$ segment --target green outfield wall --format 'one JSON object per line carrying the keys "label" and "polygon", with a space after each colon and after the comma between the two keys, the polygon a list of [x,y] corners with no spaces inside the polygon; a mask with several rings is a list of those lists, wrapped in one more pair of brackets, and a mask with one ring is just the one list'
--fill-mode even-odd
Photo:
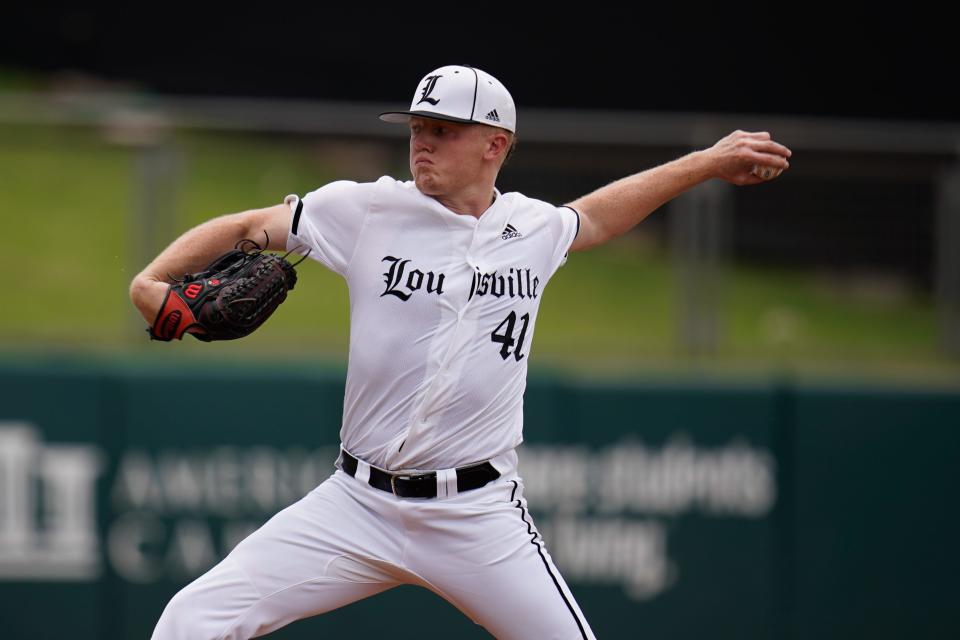
{"label": "green outfield wall", "polygon": [[[679,381],[590,385],[545,375],[532,375],[525,396],[525,436],[520,469],[537,526],[600,638],[960,638],[958,490],[960,486],[960,393],[873,387],[821,387],[781,380],[724,383]],[[41,363],[0,363],[0,615],[8,638],[146,639],[168,599],[271,515],[302,496],[333,472],[342,406],[343,372],[318,369],[100,363],[47,360]],[[271,638],[373,637],[407,638],[490,637],[453,607],[418,587],[402,587],[322,616],[294,623]]]}

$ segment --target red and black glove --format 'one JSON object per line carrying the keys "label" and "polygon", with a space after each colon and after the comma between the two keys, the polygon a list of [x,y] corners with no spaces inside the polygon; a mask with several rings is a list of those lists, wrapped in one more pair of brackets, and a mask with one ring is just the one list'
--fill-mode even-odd
{"label": "red and black glove", "polygon": [[283,256],[265,253],[254,240],[240,240],[235,249],[219,257],[204,270],[195,274],[188,274],[170,286],[152,327],[147,329],[151,339],[165,341],[181,338],[186,331],[203,341],[227,340],[244,337],[258,328],[286,298],[287,292],[293,289],[297,279],[294,266]]}

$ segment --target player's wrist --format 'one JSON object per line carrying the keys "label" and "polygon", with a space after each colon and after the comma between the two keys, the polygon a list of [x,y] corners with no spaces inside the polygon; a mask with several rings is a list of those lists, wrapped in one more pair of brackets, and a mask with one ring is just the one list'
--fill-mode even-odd
{"label": "player's wrist", "polygon": [[695,183],[703,182],[713,178],[721,177],[722,173],[720,159],[711,153],[711,149],[705,149],[692,152],[680,159],[687,165],[685,168],[693,178]]}
{"label": "player's wrist", "polygon": [[130,285],[129,292],[131,301],[148,323],[152,323],[160,309],[169,286],[167,283],[158,281],[141,274],[134,278]]}

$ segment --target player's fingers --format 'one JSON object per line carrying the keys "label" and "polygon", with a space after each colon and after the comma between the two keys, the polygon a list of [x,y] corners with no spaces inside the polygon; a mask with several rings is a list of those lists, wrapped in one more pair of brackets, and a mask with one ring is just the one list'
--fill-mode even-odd
{"label": "player's fingers", "polygon": [[773,179],[779,176],[787,167],[779,167],[772,164],[754,164],[751,168],[747,176],[749,183],[754,183]]}
{"label": "player's fingers", "polygon": [[783,157],[792,157],[792,151],[785,146],[772,140],[754,142],[753,149],[758,152],[782,156]]}
{"label": "player's fingers", "polygon": [[759,154],[753,162],[753,166],[771,167],[780,170],[788,169],[790,165],[786,159],[779,155]]}

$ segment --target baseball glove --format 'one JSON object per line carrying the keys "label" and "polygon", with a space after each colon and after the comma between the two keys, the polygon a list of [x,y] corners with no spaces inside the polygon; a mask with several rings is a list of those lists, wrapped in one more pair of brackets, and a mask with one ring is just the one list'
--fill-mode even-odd
{"label": "baseball glove", "polygon": [[290,253],[280,256],[267,253],[253,240],[245,239],[238,242],[234,249],[222,255],[201,272],[185,275],[181,278],[171,277],[175,282],[169,288],[153,325],[147,330],[152,340],[169,341],[181,338],[187,331],[200,341],[230,340],[247,336],[259,327],[286,298],[288,292],[294,288],[297,278],[294,266],[304,259],[292,264],[285,259]]}

